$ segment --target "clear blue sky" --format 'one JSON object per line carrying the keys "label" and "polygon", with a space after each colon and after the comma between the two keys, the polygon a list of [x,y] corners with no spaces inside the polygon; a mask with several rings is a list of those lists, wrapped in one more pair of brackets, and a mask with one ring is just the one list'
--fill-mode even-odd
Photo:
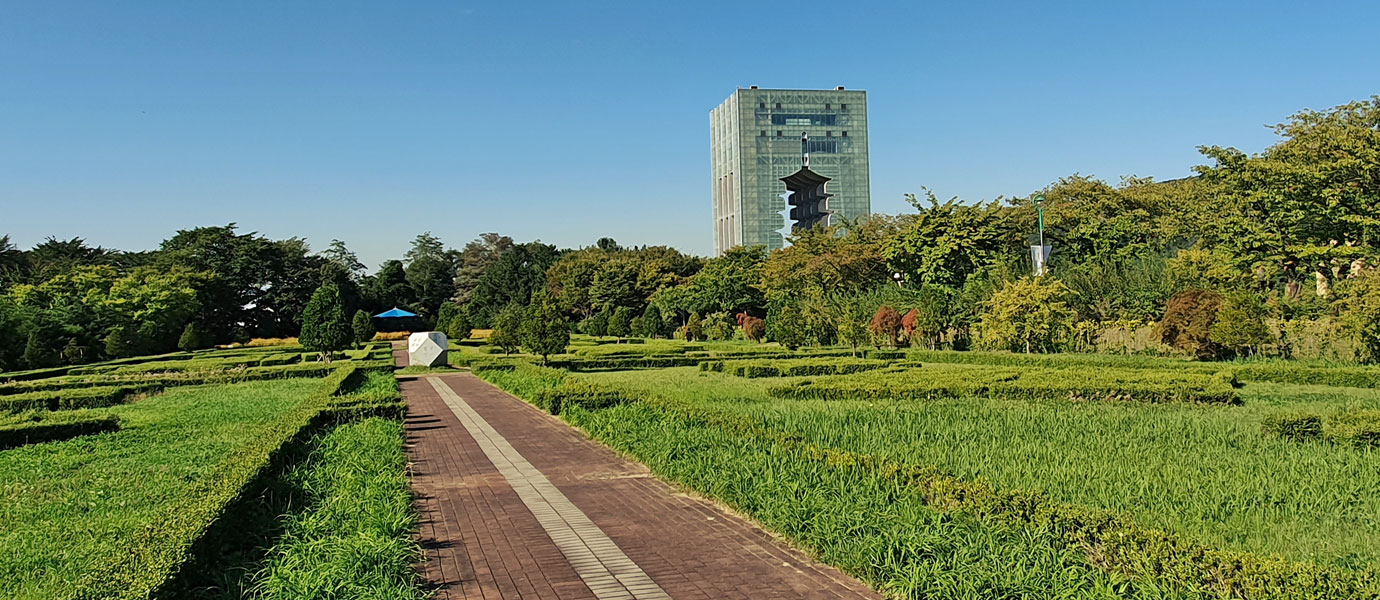
{"label": "clear blue sky", "polygon": [[1214,2],[956,3],[780,2],[263,2],[11,1],[0,12],[0,229],[25,248],[49,235],[127,249],[148,249],[180,228],[233,222],[273,237],[304,236],[317,249],[340,237],[371,266],[402,253],[414,235],[428,229],[455,247],[488,230],[573,247],[610,235],[625,244],[666,243],[703,255],[712,249],[708,112],[739,86],[866,89],[869,93],[874,212],[900,212],[903,194],[928,186],[941,196],[975,200],[1026,194],[1075,171],[1115,181],[1124,173],[1176,179],[1201,161],[1194,146],[1219,143],[1257,152],[1275,139],[1266,127],[1305,107],[1323,108],[1380,93],[1380,56],[1375,35],[1380,3]]}

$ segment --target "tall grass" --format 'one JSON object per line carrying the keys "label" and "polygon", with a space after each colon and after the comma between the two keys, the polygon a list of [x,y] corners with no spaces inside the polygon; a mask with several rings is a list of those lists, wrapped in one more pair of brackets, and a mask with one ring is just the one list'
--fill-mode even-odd
{"label": "tall grass", "polygon": [[602,411],[571,408],[564,416],[595,438],[639,458],[660,476],[700,491],[746,513],[823,560],[854,574],[879,590],[898,597],[972,599],[1009,598],[1169,598],[1180,597],[1090,566],[1081,550],[1064,543],[1050,532],[1000,525],[926,506],[916,490],[862,469],[838,469],[819,461],[807,461],[761,440],[736,436],[728,431],[687,420],[644,404],[624,404]]}
{"label": "tall grass", "polygon": [[1380,391],[1274,385],[1245,387],[1246,405],[1238,407],[1006,401],[968,398],[917,402],[868,399],[825,401],[783,401],[767,398],[763,383],[684,369],[669,369],[655,372],[586,374],[576,376],[752,419],[766,427],[822,446],[883,457],[910,464],[931,465],[959,478],[988,480],[1000,488],[1039,491],[1058,501],[1116,511],[1146,525],[1174,531],[1209,545],[1349,568],[1374,568],[1380,559],[1380,453],[1319,443],[1300,444],[1261,435],[1263,416],[1297,405],[1328,411],[1380,406]]}
{"label": "tall grass", "polygon": [[412,564],[421,554],[412,536],[416,524],[407,477],[402,426],[397,422],[372,417],[361,422],[339,425],[315,440],[309,458],[286,475],[303,490],[311,508],[287,518],[281,541],[270,550],[270,558],[259,577],[255,597],[267,599],[329,598],[350,599],[408,599],[423,598]]}

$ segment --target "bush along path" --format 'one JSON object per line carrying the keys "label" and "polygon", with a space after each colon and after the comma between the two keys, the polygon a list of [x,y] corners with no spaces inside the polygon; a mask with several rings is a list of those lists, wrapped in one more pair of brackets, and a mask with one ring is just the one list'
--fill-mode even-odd
{"label": "bush along path", "polygon": [[410,407],[406,425],[421,520],[421,542],[426,551],[425,575],[439,598],[762,598],[879,598],[863,584],[794,551],[760,529],[706,501],[681,494],[651,476],[644,466],[628,461],[538,409],[468,374],[405,379],[401,387]]}

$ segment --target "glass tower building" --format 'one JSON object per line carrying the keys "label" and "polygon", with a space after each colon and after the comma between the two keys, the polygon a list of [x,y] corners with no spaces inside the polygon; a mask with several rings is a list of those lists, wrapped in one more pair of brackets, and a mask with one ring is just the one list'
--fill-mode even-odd
{"label": "glass tower building", "polygon": [[801,135],[807,133],[811,170],[831,179],[825,188],[830,195],[827,208],[837,217],[855,219],[870,213],[870,197],[866,92],[859,90],[798,90],[760,89],[755,86],[737,91],[711,112],[713,218],[716,256],[735,246],[765,245],[770,249],[783,248],[786,223],[786,185],[780,180],[801,169]]}

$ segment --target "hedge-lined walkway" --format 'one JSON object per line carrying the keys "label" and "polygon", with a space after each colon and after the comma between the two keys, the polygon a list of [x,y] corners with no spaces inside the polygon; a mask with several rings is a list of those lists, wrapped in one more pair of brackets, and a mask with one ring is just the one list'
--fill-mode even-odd
{"label": "hedge-lined walkway", "polygon": [[783,545],[758,528],[701,499],[678,493],[636,464],[587,439],[562,422],[468,374],[407,378],[401,384],[409,405],[407,426],[414,485],[422,518],[421,541],[427,551],[426,576],[442,598],[656,598],[695,599],[744,598],[879,598],[862,584]]}

